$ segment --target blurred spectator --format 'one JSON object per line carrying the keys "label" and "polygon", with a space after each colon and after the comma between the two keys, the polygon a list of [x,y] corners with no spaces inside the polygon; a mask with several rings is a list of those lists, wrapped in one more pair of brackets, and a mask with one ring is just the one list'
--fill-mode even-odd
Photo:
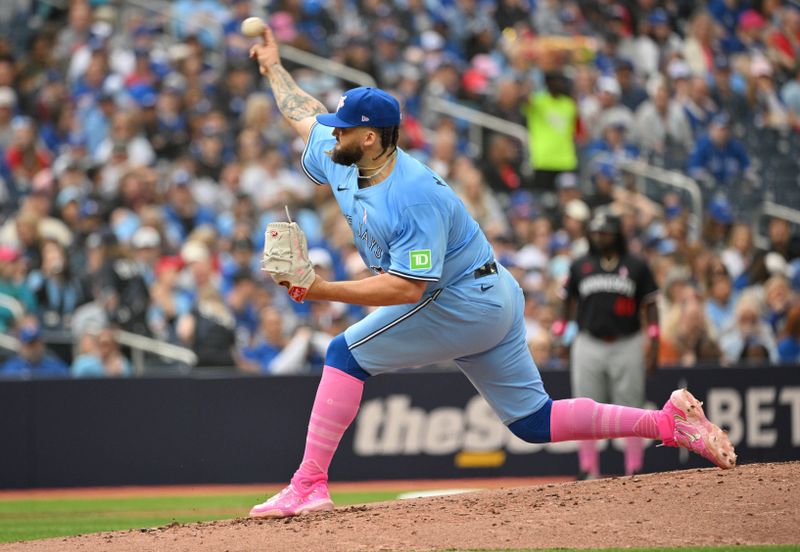
{"label": "blurred spectator", "polygon": [[[787,81],[780,89],[780,97],[787,109],[789,120],[795,131],[800,131],[800,65],[792,72],[792,79]],[[2,115],[2,109],[0,109],[0,118]]]}
{"label": "blurred spectator", "polygon": [[21,323],[17,333],[20,344],[20,349],[18,353],[6,361],[0,368],[0,377],[23,378],[50,377],[65,377],[69,375],[69,368],[64,362],[47,351],[41,335],[41,329],[34,321],[26,320]]}
{"label": "blurred spectator", "polygon": [[788,2],[783,5],[778,14],[779,20],[779,25],[769,38],[770,52],[781,68],[789,72],[796,71],[800,57],[800,49],[798,45],[800,41],[800,6],[793,2]]}
{"label": "blurred spectator", "polygon": [[17,97],[13,88],[6,86],[0,87],[0,151],[5,151],[11,144],[14,138],[14,130],[12,124],[17,103]]}
{"label": "blurred spectator", "polygon": [[146,166],[152,164],[155,160],[155,154],[149,141],[141,132],[138,119],[133,111],[118,111],[112,116],[109,136],[99,144],[95,153],[95,160],[100,163],[104,163],[110,160],[116,148],[123,148],[128,162],[134,166]]}
{"label": "blurred spectator", "polygon": [[751,293],[745,293],[740,296],[735,308],[733,325],[719,337],[719,342],[723,360],[728,363],[733,364],[751,360],[765,362],[777,362],[778,356],[774,336],[769,326],[761,319],[761,305],[757,298]]}
{"label": "blurred spectator", "polygon": [[620,161],[637,159],[639,156],[639,149],[628,135],[629,128],[628,124],[622,121],[607,121],[605,125],[602,129],[600,137],[594,140],[587,145],[585,152],[586,158],[594,162],[608,163],[617,166]]}
{"label": "blurred spectator", "polygon": [[718,196],[712,200],[709,204],[702,233],[704,244],[711,249],[718,252],[722,250],[727,244],[728,239],[734,220],[733,208],[729,201],[723,196]]}
{"label": "blurred spectator", "polygon": [[560,361],[555,355],[552,340],[548,332],[540,330],[535,333],[528,341],[529,349],[536,365],[541,370],[549,370],[562,368]]}
{"label": "blurred spectator", "polygon": [[755,118],[755,124],[760,127],[784,129],[789,127],[789,114],[779,96],[777,87],[773,77],[773,70],[769,62],[764,57],[753,57],[750,69],[751,78],[748,83],[747,98]]}
{"label": "blurred spectator", "polygon": [[[36,299],[30,289],[25,283],[25,268],[23,259],[17,250],[9,246],[0,246],[0,295],[18,302],[25,312],[34,313],[36,309]],[[0,332],[5,332],[14,326],[14,313],[4,305],[0,307]]]}
{"label": "blurred spectator", "polygon": [[45,240],[41,246],[42,265],[40,269],[36,269],[29,274],[26,284],[36,298],[37,305],[36,314],[41,324],[48,329],[68,329],[72,313],[86,300],[83,294],[83,290],[77,278],[72,275],[66,257],[64,247],[55,240]]}
{"label": "blurred spectator", "polygon": [[779,273],[772,276],[764,283],[764,320],[769,326],[774,336],[779,336],[783,334],[789,310],[792,305],[793,299],[789,282],[785,275]]}
{"label": "blurred spectator", "polygon": [[78,1],[70,3],[68,12],[67,25],[58,34],[53,53],[55,60],[61,63],[65,62],[78,48],[89,40],[91,36],[91,30],[92,16],[90,3]]}
{"label": "blurred spectator", "polygon": [[109,90],[103,87],[98,93],[94,102],[82,107],[81,113],[83,124],[83,131],[86,137],[86,145],[89,152],[93,159],[97,156],[100,145],[104,142],[109,132],[112,117],[116,109],[116,104],[114,94]]}
{"label": "blurred spectator", "polygon": [[466,206],[468,211],[479,224],[488,237],[507,233],[509,229],[506,218],[498,202],[493,193],[485,184],[481,172],[473,166],[470,161],[466,161],[455,177],[457,193]]}
{"label": "blurred spectator", "polygon": [[694,76],[690,80],[686,97],[682,101],[685,113],[691,129],[693,137],[697,138],[702,135],[714,116],[718,112],[718,108],[714,103],[710,95],[708,84],[704,77],[700,76]]}
{"label": "blurred spectator", "polygon": [[24,189],[29,187],[34,176],[40,171],[50,166],[51,156],[37,138],[37,126],[30,117],[18,116],[11,121],[12,138],[5,152],[5,162],[18,186]]}
{"label": "blurred spectator", "polygon": [[113,237],[109,237],[109,241],[96,283],[97,289],[97,298],[105,311],[109,321],[128,331],[144,335],[148,334],[146,319],[150,299],[144,270],[132,257],[126,246],[122,244]]}
{"label": "blurred spectator", "polygon": [[738,120],[745,121],[751,117],[750,106],[747,101],[743,90],[739,90],[734,87],[734,83],[735,77],[732,71],[731,63],[727,57],[722,56],[718,56],[715,60],[711,98],[721,112],[729,113],[734,120]]}
{"label": "blurred spectator", "polygon": [[587,130],[587,134],[592,138],[599,138],[603,130],[610,125],[620,125],[628,128],[632,126],[633,120],[633,114],[630,109],[619,103],[621,88],[616,78],[608,76],[602,76],[597,79],[595,94],[582,102],[581,113],[581,121]]}
{"label": "blurred spectator", "polygon": [[121,353],[112,330],[107,328],[96,334],[88,332],[81,336],[78,346],[79,353],[70,368],[71,375],[78,378],[85,377],[125,377],[133,375],[130,363]]}
{"label": "blurred spectator", "polygon": [[688,162],[688,172],[691,177],[708,182],[712,186],[725,190],[731,186],[740,178],[744,177],[750,166],[750,160],[743,146],[737,139],[732,137],[730,131],[730,121],[728,115],[720,114],[714,118],[709,127],[708,134],[700,137],[690,155]]}
{"label": "blurred spectator", "polygon": [[253,299],[256,291],[256,283],[249,269],[245,268],[238,271],[232,276],[232,287],[224,296],[225,303],[233,315],[235,320],[236,341],[240,346],[249,342],[258,325],[257,312],[253,303]]}
{"label": "blurred spectator", "polygon": [[586,233],[586,225],[590,217],[590,210],[586,203],[579,199],[573,199],[565,204],[563,210],[562,225],[569,238],[570,244],[570,256],[574,259],[578,258],[588,253],[589,249],[588,239]]}
{"label": "blurred spectator", "polygon": [[449,178],[451,168],[458,155],[458,134],[452,124],[446,120],[442,120],[435,132],[435,136],[432,142],[430,155],[428,159],[428,164],[434,172],[446,179]]}
{"label": "blurred spectator", "polygon": [[714,259],[709,266],[708,274],[705,286],[707,291],[707,299],[705,305],[705,313],[714,335],[720,335],[729,329],[734,319],[734,309],[739,295],[734,289],[730,275],[724,264],[719,259]]}
{"label": "blurred spectator", "polygon": [[308,344],[313,331],[307,327],[299,327],[291,339],[287,339],[283,323],[284,318],[279,310],[273,307],[268,307],[261,310],[259,327],[253,337],[251,345],[241,350],[240,368],[246,372],[276,375],[285,375],[302,372],[306,369],[305,362]]}
{"label": "blurred spectator", "polygon": [[778,352],[780,362],[794,364],[800,362],[800,305],[796,304],[789,311],[786,324],[781,338],[778,343]]}
{"label": "blurred spectator", "polygon": [[733,36],[728,36],[724,41],[725,49],[731,53],[759,53],[764,51],[766,45],[764,39],[765,31],[767,28],[767,22],[762,14],[754,9],[744,9],[738,15],[738,25],[735,26]]}
{"label": "blurred spectator", "polygon": [[151,226],[142,226],[135,231],[132,236],[130,241],[130,245],[133,251],[133,258],[146,284],[149,285],[153,283],[155,279],[155,266],[161,254],[161,238],[158,231]]}
{"label": "blurred spectator", "polygon": [[637,80],[634,70],[633,63],[627,59],[621,59],[616,63],[615,70],[615,75],[620,86],[620,103],[634,113],[639,107],[648,97],[647,93]]}
{"label": "blurred spectator", "polygon": [[646,154],[670,155],[675,158],[681,159],[687,154],[693,142],[691,129],[682,107],[670,98],[667,83],[657,79],[651,87],[650,99],[643,102],[636,111],[633,132],[634,140]]}
{"label": "blurred spectator", "polygon": [[769,220],[767,237],[769,241],[768,247],[757,252],[748,273],[748,283],[753,284],[762,284],[777,270],[782,270],[790,262],[800,257],[800,235],[793,234],[790,223],[783,219],[774,217]]}
{"label": "blurred spectator", "polygon": [[650,12],[646,20],[648,32],[643,32],[639,34],[635,49],[634,60],[637,71],[646,76],[651,76],[655,74],[665,59],[681,48],[681,39],[672,29],[669,13],[662,8],[657,7]]}
{"label": "blurred spectator", "polygon": [[703,307],[702,299],[693,288],[688,288],[684,293],[681,301],[672,307],[666,317],[660,343],[659,363],[665,365],[693,366],[699,363],[717,361],[720,357],[720,350],[713,338]]}
{"label": "blurred spectator", "polygon": [[176,340],[175,329],[175,323],[183,315],[190,312],[192,305],[192,296],[178,285],[179,275],[183,263],[180,257],[174,256],[164,256],[156,263],[154,271],[155,281],[148,287],[151,300],[147,313],[147,324],[150,331],[157,338],[166,341],[172,341]]}
{"label": "blurred spectator", "polygon": [[732,279],[737,282],[743,274],[746,284],[746,274],[752,262],[755,253],[753,243],[751,230],[749,225],[744,223],[736,223],[731,229],[727,248],[721,252],[721,259]]}
{"label": "blurred spectator", "polygon": [[235,318],[217,291],[211,286],[202,286],[197,292],[195,303],[191,311],[181,316],[176,322],[176,333],[180,344],[190,348],[198,355],[198,368],[209,367],[232,369],[234,365],[234,352],[236,343],[235,326]]}
{"label": "blurred spectator", "polygon": [[523,177],[520,170],[520,161],[518,153],[518,147],[510,137],[501,134],[493,133],[489,141],[486,152],[480,166],[485,182],[494,192],[503,193],[509,193],[523,186]]}
{"label": "blurred spectator", "polygon": [[574,171],[577,166],[577,158],[575,146],[575,139],[579,123],[577,105],[569,92],[569,81],[563,73],[554,71],[545,75],[545,90],[531,95],[523,107],[527,120],[530,148],[530,158],[534,171],[533,188],[542,191],[555,191],[555,177],[560,173]]}
{"label": "blurred spectator", "polygon": [[167,234],[171,242],[176,245],[182,243],[195,228],[205,224],[214,224],[215,218],[213,211],[207,207],[197,204],[193,194],[191,186],[193,178],[187,171],[180,169],[171,176],[171,182],[167,194],[167,202],[164,208],[165,223]]}
{"label": "blurred spectator", "polygon": [[699,9],[689,22],[687,34],[682,50],[683,58],[689,63],[692,73],[699,75],[703,75],[709,72],[712,66],[714,52],[717,48],[715,37],[715,24],[711,16],[707,11]]}

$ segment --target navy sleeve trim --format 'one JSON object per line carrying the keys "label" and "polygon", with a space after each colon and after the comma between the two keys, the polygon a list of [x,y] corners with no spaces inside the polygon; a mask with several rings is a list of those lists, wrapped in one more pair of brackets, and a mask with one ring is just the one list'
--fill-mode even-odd
{"label": "navy sleeve trim", "polygon": [[310,138],[311,134],[318,123],[314,122],[309,132],[309,140],[306,144],[302,153],[301,158],[301,166],[306,176],[313,182],[318,185],[327,185],[327,183],[321,181],[313,176],[306,166],[305,161],[306,155],[310,142]]}
{"label": "navy sleeve trim", "polygon": [[416,280],[435,282],[439,281],[439,278],[435,277],[428,277],[416,275],[413,275],[398,271],[394,269],[389,269],[387,273],[406,278]]}

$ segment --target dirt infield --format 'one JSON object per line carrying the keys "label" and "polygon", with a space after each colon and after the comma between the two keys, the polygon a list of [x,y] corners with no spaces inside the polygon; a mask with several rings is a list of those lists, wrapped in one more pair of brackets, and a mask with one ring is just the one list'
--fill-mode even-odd
{"label": "dirt infield", "polygon": [[243,519],[171,526],[155,529],[111,533],[2,545],[0,551],[19,550],[35,552],[100,550],[118,552],[219,550],[223,551],[265,550],[274,551],[376,551],[496,548],[559,548],[765,544],[800,544],[800,462],[747,465],[725,472],[713,468],[583,482],[554,483],[536,486],[487,490],[473,493],[348,507],[288,520],[258,521]]}

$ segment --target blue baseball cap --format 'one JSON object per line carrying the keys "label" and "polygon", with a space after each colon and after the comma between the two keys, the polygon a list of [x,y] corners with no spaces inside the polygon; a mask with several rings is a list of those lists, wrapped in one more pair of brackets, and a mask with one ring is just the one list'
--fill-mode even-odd
{"label": "blue baseball cap", "polygon": [[602,176],[610,180],[616,180],[618,177],[618,172],[615,166],[610,163],[602,162],[594,165],[591,170],[591,174],[592,178],[596,178],[598,176]]}
{"label": "blue baseball cap", "polygon": [[391,127],[399,125],[401,120],[400,105],[396,99],[385,91],[370,87],[358,87],[345,92],[340,99],[336,112],[317,115],[316,119],[321,125],[337,128],[350,128],[360,126],[379,127]]}
{"label": "blue baseball cap", "polygon": [[668,24],[669,22],[669,14],[662,8],[656,8],[650,13],[648,17],[648,21],[651,25]]}
{"label": "blue baseball cap", "polygon": [[734,215],[732,207],[729,201],[721,196],[711,201],[708,208],[709,215],[714,220],[722,224],[732,224],[734,221]]}
{"label": "blue baseball cap", "polygon": [[39,339],[41,335],[41,331],[39,326],[35,324],[26,324],[19,329],[19,340],[23,343],[29,343],[35,341]]}
{"label": "blue baseball cap", "polygon": [[730,116],[723,112],[721,112],[713,116],[710,123],[712,125],[723,127],[727,127],[730,126],[731,120]]}

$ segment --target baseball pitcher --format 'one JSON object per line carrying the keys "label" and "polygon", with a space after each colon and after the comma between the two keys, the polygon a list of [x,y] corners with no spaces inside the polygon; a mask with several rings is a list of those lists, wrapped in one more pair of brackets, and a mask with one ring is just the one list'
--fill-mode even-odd
{"label": "baseball pitcher", "polygon": [[452,360],[456,363],[513,433],[530,442],[637,436],[661,439],[668,445],[687,447],[726,469],[735,465],[734,450],[722,432],[705,418],[700,403],[685,390],[675,391],[662,410],[652,411],[597,403],[590,399],[550,400],[525,341],[522,290],[509,272],[494,260],[491,245],[454,192],[438,175],[397,147],[401,118],[399,102],[385,91],[362,86],[343,93],[335,113],[328,113],[321,103],[301,90],[282,65],[272,30],[265,28],[262,44],[253,46],[250,53],[269,82],[282,115],[307,145],[300,160],[305,174],[318,185],[329,185],[353,234],[360,256],[375,275],[359,281],[327,281],[312,272],[301,230],[292,224],[267,226],[263,269],[287,289],[295,300],[335,301],[380,307],[333,339],[327,352],[323,372],[311,413],[303,459],[286,489],[251,510],[250,516],[265,518],[285,517],[334,507],[328,491],[328,468],[342,436],[356,416],[366,379],[404,368]]}

